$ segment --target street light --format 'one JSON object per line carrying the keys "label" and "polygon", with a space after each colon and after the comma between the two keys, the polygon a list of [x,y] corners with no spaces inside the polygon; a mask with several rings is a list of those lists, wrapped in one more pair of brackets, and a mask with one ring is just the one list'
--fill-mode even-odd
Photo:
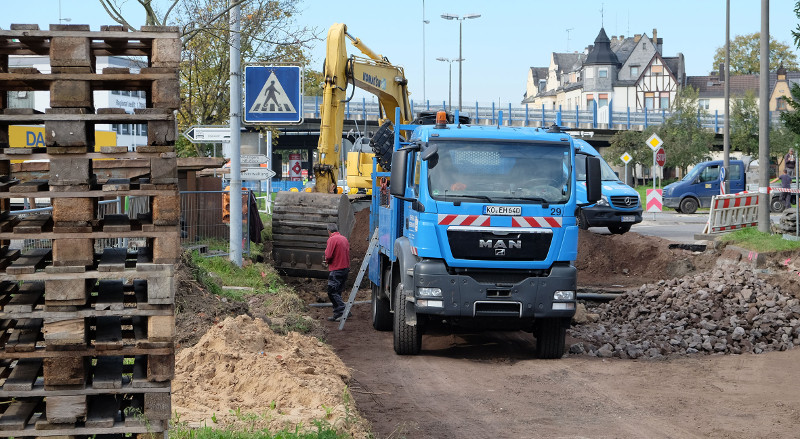
{"label": "street light", "polygon": [[448,105],[448,109],[451,110],[452,108],[452,62],[457,61],[464,61],[461,58],[457,59],[450,59],[442,57],[437,58],[438,61],[447,62],[449,65],[449,90]]}
{"label": "street light", "polygon": [[423,17],[422,24],[423,22],[422,29],[422,34],[423,46],[422,50],[423,60],[423,100],[427,104],[426,89],[426,75],[425,70],[426,60],[425,49],[426,51],[425,38],[425,25],[430,23],[430,20],[425,19],[425,0],[422,0],[422,19]]}
{"label": "street light", "polygon": [[462,17],[454,14],[445,13],[440,16],[447,20],[455,20],[459,21],[459,59],[458,57],[459,65],[459,106],[458,104],[459,111],[461,111],[462,105],[462,60],[463,62],[462,53],[462,24],[464,20],[478,18],[482,15],[478,14],[467,14]]}

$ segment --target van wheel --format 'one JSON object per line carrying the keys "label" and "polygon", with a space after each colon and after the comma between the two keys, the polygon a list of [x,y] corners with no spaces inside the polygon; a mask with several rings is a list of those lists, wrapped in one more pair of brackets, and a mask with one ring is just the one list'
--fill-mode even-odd
{"label": "van wheel", "polygon": [[699,206],[697,200],[693,198],[684,198],[680,203],[679,209],[683,213],[690,214],[694,214],[697,210]]}
{"label": "van wheel", "polygon": [[630,224],[625,224],[623,225],[618,225],[608,226],[609,231],[613,234],[623,234],[631,230],[632,225]]}
{"label": "van wheel", "polygon": [[782,213],[785,208],[785,206],[783,202],[780,198],[781,197],[772,197],[771,200],[770,204],[770,208],[773,213]]}

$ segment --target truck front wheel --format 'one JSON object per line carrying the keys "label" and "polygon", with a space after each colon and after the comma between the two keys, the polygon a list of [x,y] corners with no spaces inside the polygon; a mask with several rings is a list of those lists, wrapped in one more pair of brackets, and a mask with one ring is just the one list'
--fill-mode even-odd
{"label": "truck front wheel", "polygon": [[[388,331],[392,330],[392,318],[390,310],[390,303],[386,295],[381,295],[378,286],[372,283],[372,323],[375,330],[382,331]],[[388,281],[388,276],[383,279],[384,286]]]}
{"label": "truck front wheel", "polygon": [[536,356],[541,359],[555,359],[560,358],[564,355],[566,332],[566,327],[565,323],[562,319],[554,318],[542,319],[537,321],[534,331],[534,336],[536,339]]}
{"label": "truck front wheel", "polygon": [[698,201],[693,198],[684,198],[680,203],[679,207],[681,212],[687,214],[694,214],[697,210],[699,206]]}
{"label": "truck front wheel", "polygon": [[785,206],[783,202],[780,197],[780,196],[776,197],[772,197],[770,203],[770,207],[772,212],[775,213],[782,213],[785,208]]}
{"label": "truck front wheel", "polygon": [[407,295],[404,288],[400,285],[399,280],[393,280],[392,285],[394,292],[392,296],[394,301],[394,317],[393,321],[394,337],[394,349],[397,354],[402,355],[415,355],[419,353],[421,349],[422,332],[417,321],[413,326],[407,323],[407,319],[408,315],[407,311],[409,303],[407,300]]}

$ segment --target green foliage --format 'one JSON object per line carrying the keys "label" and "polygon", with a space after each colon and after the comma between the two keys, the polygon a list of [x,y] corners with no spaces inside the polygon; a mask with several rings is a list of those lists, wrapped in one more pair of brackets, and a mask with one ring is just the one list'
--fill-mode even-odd
{"label": "green foliage", "polygon": [[702,117],[707,114],[707,110],[698,110],[697,102],[698,92],[694,87],[684,87],[679,92],[673,105],[672,112],[662,126],[658,127],[658,134],[663,141],[667,156],[666,166],[678,168],[684,171],[690,166],[704,160],[708,159],[714,136],[712,132],[703,128],[700,123],[698,116]]}
{"label": "green foliage", "polygon": [[304,94],[307,96],[322,96],[323,88],[322,89],[324,78],[322,73],[306,67],[303,80]]}
{"label": "green foliage", "polygon": [[[785,127],[796,135],[800,135],[800,112],[796,111],[787,111],[780,114],[781,121],[783,122]],[[796,83],[791,86],[790,91],[791,97],[787,96],[785,98],[789,106],[794,109],[800,109],[800,86]]]}
{"label": "green foliage", "polygon": [[773,235],[758,231],[757,227],[751,227],[724,234],[718,240],[742,247],[746,249],[761,252],[787,251],[791,251],[800,249],[800,241],[792,241],[783,239],[780,235]]}
{"label": "green foliage", "polygon": [[[243,300],[244,292],[240,290],[223,290],[213,278],[217,278],[224,285],[228,286],[251,287],[256,294],[276,293],[281,286],[280,278],[274,270],[269,269],[263,264],[256,263],[238,267],[225,257],[202,257],[196,252],[192,252],[192,264],[196,266],[201,275],[200,280],[213,293],[236,300]],[[209,273],[213,273],[212,277]]]}
{"label": "green foliage", "polygon": [[[755,33],[735,36],[730,45],[730,68],[731,74],[747,75],[760,73],[760,33]],[[770,50],[769,58],[770,62],[769,70],[774,72],[782,65],[788,70],[798,70],[797,57],[788,45],[777,41],[770,36],[769,46]],[[725,46],[718,47],[715,53],[711,70],[718,70],[720,65],[725,62]],[[797,35],[794,39],[797,43]]]}
{"label": "green foliage", "polygon": [[730,136],[731,148],[742,152],[748,155],[753,155],[758,153],[759,143],[759,111],[755,95],[752,90],[747,90],[744,96],[740,96],[731,100],[730,115]]}

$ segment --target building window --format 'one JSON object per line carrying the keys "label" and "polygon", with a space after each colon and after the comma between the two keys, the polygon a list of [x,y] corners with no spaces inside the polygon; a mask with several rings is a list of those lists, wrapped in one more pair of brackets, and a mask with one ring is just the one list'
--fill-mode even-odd
{"label": "building window", "polygon": [[598,77],[601,78],[607,78],[608,76],[608,70],[606,69],[599,69],[598,72]]}
{"label": "building window", "polygon": [[608,94],[604,93],[600,93],[598,99],[598,107],[607,107],[608,105]]}
{"label": "building window", "polygon": [[644,101],[645,109],[648,110],[653,110],[654,108],[654,92],[646,92],[645,94]]}
{"label": "building window", "polygon": [[585,79],[592,79],[593,77],[594,69],[591,67],[584,69],[585,77]]}
{"label": "building window", "polygon": [[140,127],[140,134],[143,136],[147,136],[148,134],[148,125],[146,124],[141,124]]}
{"label": "building window", "polygon": [[660,100],[660,108],[663,109],[668,109],[670,105],[670,98],[668,93],[661,93]]}
{"label": "building window", "polygon": [[783,97],[779,97],[776,101],[776,109],[779,111],[787,111],[788,109],[787,103],[785,99]]}
{"label": "building window", "polygon": [[589,94],[591,95],[587,95],[586,98],[587,109],[592,109],[593,107],[594,98],[593,95]]}
{"label": "building window", "polygon": [[633,77],[638,77],[639,73],[639,67],[637,66],[631,66],[630,69],[630,75]]}
{"label": "building window", "polygon": [[122,133],[120,134],[127,135],[128,135],[130,130],[130,126],[127,124],[121,124],[122,129]]}
{"label": "building window", "polygon": [[698,108],[708,110],[710,106],[710,100],[708,99],[699,99],[698,102]]}
{"label": "building window", "polygon": [[646,49],[646,43],[644,42],[643,41],[642,46],[643,51],[647,50]]}
{"label": "building window", "polygon": [[662,74],[663,72],[663,66],[661,65],[654,65],[650,67],[651,74]]}

